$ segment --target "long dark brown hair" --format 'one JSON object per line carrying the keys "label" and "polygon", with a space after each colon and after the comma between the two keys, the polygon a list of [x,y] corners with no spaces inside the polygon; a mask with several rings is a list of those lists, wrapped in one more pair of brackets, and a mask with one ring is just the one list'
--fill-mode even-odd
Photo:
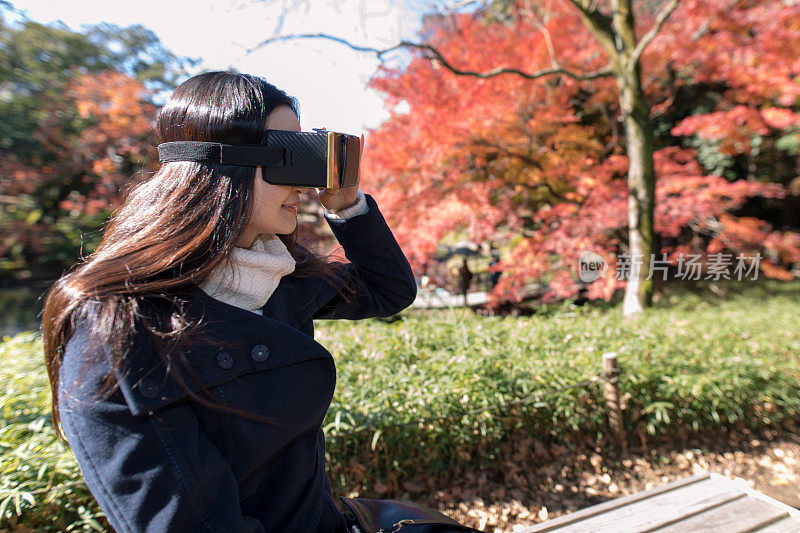
{"label": "long dark brown hair", "polygon": [[[93,347],[109,347],[111,369],[101,392],[110,393],[115,387],[114,371],[122,364],[138,327],[150,335],[159,356],[184,391],[198,403],[263,421],[268,419],[227,407],[216,399],[198,380],[179,348],[197,341],[202,334],[197,324],[188,322],[186,312],[190,288],[203,282],[216,267],[228,259],[251,216],[255,168],[190,162],[165,163],[152,177],[132,188],[120,209],[111,217],[98,248],[54,283],[46,297],[42,314],[44,354],[50,381],[53,423],[58,439],[66,443],[61,427],[58,397],[59,373],[65,347],[81,320],[87,324]],[[191,77],[172,93],[158,115],[156,131],[159,142],[188,141],[259,144],[265,133],[267,116],[278,106],[287,105],[298,115],[297,101],[260,77],[228,72],[210,72]],[[297,262],[292,277],[325,277],[346,298],[353,293],[353,280],[342,277],[343,263],[316,256],[297,243],[297,228],[292,234],[279,236]],[[192,391],[180,368],[199,386],[200,394]]]}

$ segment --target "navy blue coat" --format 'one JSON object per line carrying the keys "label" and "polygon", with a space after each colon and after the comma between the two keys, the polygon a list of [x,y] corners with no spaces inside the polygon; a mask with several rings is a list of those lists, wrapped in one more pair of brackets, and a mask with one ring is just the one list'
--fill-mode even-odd
{"label": "navy blue coat", "polygon": [[345,220],[328,220],[329,225],[363,283],[355,302],[347,303],[323,280],[284,276],[260,315],[216,300],[197,288],[192,291],[192,313],[200,314],[214,336],[234,343],[229,349],[206,344],[192,346],[186,355],[203,384],[225,405],[266,416],[280,425],[263,423],[204,407],[187,396],[164,368],[144,335],[137,335],[137,341],[126,355],[126,367],[115,374],[119,388],[107,399],[93,399],[109,369],[107,354],[89,358],[86,329],[79,326],[67,345],[61,369],[59,393],[63,429],[76,456],[87,485],[117,531],[256,532],[344,532],[344,519],[335,507],[325,467],[325,443],[321,425],[333,395],[336,377],[333,356],[314,339],[313,319],[334,318],[357,319],[395,314],[410,305],[416,294],[416,284],[407,261],[372,198],[367,194],[368,212]]}

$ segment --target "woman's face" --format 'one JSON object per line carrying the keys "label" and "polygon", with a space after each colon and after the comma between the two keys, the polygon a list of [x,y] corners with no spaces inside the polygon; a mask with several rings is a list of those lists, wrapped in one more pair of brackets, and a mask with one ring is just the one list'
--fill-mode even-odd
{"label": "woman's face", "polygon": [[[237,246],[249,248],[253,243],[259,234],[289,234],[293,232],[297,224],[296,216],[301,195],[307,192],[308,188],[294,186],[270,184],[263,180],[261,167],[257,167],[255,175],[253,197],[253,212],[247,227],[237,242]],[[266,129],[293,131],[301,131],[298,118],[289,106],[283,105],[274,109],[267,118]]]}

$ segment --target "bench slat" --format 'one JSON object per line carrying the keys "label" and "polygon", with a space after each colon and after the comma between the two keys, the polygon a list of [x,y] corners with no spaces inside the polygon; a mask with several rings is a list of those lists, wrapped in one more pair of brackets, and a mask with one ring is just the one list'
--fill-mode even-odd
{"label": "bench slat", "polygon": [[681,520],[669,526],[655,530],[659,533],[688,533],[692,532],[715,533],[741,533],[753,531],[773,523],[777,520],[788,515],[785,511],[766,502],[749,497],[744,497],[694,516],[685,520]]}
{"label": "bench slat", "polygon": [[779,521],[757,530],[758,533],[796,533],[800,532],[800,519],[788,517]]}

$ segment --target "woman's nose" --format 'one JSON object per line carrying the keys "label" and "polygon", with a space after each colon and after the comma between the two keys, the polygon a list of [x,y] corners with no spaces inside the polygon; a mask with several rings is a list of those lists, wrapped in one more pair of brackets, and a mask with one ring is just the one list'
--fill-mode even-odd
{"label": "woman's nose", "polygon": [[305,194],[307,193],[309,188],[307,187],[298,187],[297,189],[300,195],[301,194]]}

